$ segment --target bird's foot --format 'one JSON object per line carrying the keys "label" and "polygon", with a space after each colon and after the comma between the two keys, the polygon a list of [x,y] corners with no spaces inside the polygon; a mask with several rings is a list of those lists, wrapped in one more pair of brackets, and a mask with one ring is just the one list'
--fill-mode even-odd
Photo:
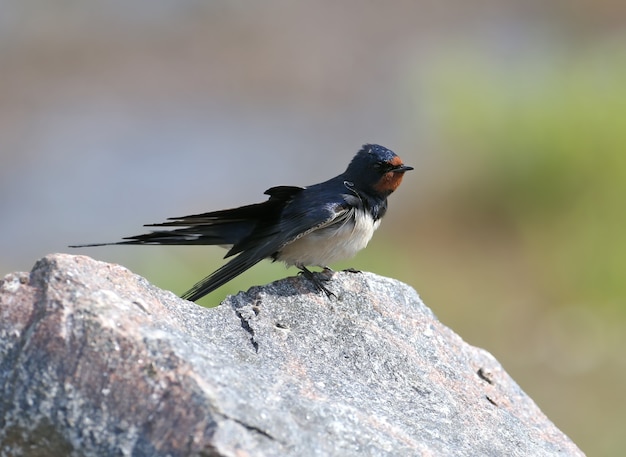
{"label": "bird's foot", "polygon": [[341,271],[352,273],[361,273],[362,271],[351,267],[343,270]]}
{"label": "bird's foot", "polygon": [[300,267],[300,271],[299,273],[312,282],[315,287],[318,291],[323,292],[329,297],[336,297],[336,295],[324,286],[323,282],[328,281],[331,279],[333,271],[329,268],[325,267],[323,272],[326,273],[330,272],[331,274],[328,276],[317,275],[309,270],[305,267]]}

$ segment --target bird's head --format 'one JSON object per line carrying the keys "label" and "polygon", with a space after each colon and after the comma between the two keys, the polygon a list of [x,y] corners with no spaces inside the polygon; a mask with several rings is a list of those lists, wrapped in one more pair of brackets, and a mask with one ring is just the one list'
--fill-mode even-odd
{"label": "bird's head", "polygon": [[345,178],[354,183],[355,187],[368,193],[374,193],[385,197],[392,193],[400,184],[406,171],[413,170],[413,167],[404,165],[401,159],[392,151],[379,145],[373,144],[365,144],[352,160],[349,165],[344,174]]}

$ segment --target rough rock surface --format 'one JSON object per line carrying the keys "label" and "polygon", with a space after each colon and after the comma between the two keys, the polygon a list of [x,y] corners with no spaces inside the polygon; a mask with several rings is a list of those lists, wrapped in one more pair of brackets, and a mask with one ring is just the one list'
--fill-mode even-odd
{"label": "rough rock surface", "polygon": [[326,456],[521,456],[584,455],[545,416],[486,351],[472,347],[438,321],[413,289],[399,282],[371,274],[337,273],[328,286],[339,296],[335,300],[314,292],[305,278],[289,278],[230,297],[217,308],[206,309],[161,290],[121,266],[97,262],[87,257],[57,254],[38,261],[31,273],[8,274],[0,284],[0,451],[1,456]]}

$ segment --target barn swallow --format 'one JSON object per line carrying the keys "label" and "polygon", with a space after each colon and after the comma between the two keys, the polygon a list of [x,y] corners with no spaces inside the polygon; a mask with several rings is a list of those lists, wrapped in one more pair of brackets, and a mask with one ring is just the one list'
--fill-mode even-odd
{"label": "barn swallow", "polygon": [[395,153],[380,145],[366,144],[359,150],[343,173],[327,181],[305,187],[289,186],[273,187],[264,192],[270,197],[267,201],[235,208],[169,219],[163,223],[144,225],[148,227],[176,227],[124,238],[120,242],[77,245],[69,247],[87,247],[109,245],[155,244],[160,245],[220,245],[230,248],[224,258],[236,256],[213,273],[200,281],[182,295],[183,299],[195,301],[208,294],[266,258],[283,262],[288,266],[296,266],[307,279],[311,280],[317,289],[326,293],[329,297],[333,295],[306,266],[319,266],[332,273],[328,265],[353,256],[367,245],[387,210],[387,197],[400,185],[405,172],[414,169],[405,165]]}

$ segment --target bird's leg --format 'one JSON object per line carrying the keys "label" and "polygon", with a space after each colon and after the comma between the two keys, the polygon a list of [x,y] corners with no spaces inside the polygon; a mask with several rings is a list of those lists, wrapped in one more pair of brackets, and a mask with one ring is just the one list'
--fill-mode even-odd
{"label": "bird's leg", "polygon": [[322,279],[322,280],[327,281],[331,280],[335,272],[329,267],[328,266],[324,266],[322,272],[320,273],[324,275]]}
{"label": "bird's leg", "polygon": [[327,281],[331,279],[329,278],[321,279],[308,269],[304,266],[299,266],[300,272],[299,274],[301,274],[310,281],[312,282],[316,289],[325,293],[329,297],[336,295],[328,289],[323,285],[322,281]]}
{"label": "bird's leg", "polygon": [[362,271],[351,267],[343,270],[341,271],[352,273],[361,273]]}

